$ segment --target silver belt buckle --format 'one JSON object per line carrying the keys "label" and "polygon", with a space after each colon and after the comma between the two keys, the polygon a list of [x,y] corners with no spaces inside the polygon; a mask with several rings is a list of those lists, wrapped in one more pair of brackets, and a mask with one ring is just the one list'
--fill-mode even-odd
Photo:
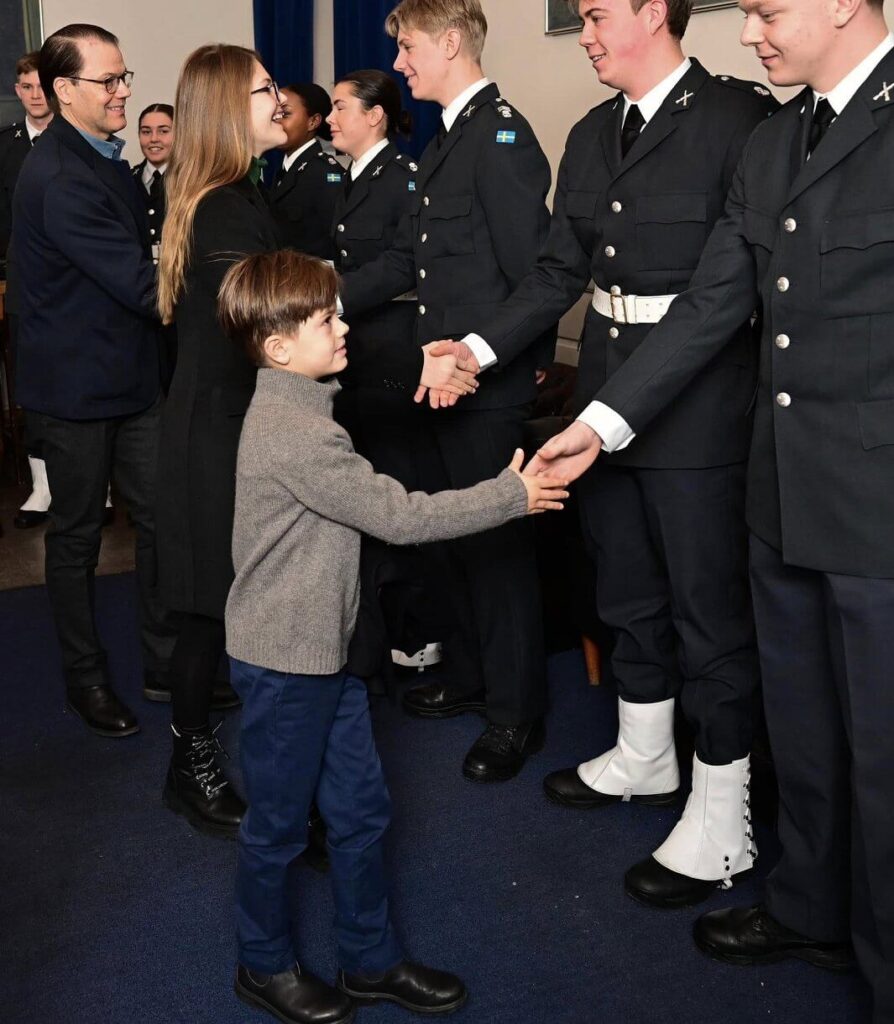
{"label": "silver belt buckle", "polygon": [[620,291],[620,286],[612,286],[609,295],[612,319],[616,324],[628,324],[626,298]]}

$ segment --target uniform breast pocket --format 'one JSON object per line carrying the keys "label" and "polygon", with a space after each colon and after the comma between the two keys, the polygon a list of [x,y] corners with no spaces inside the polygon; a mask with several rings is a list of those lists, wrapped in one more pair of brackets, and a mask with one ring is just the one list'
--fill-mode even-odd
{"label": "uniform breast pocket", "polygon": [[635,213],[637,242],[648,270],[682,270],[696,267],[707,237],[707,197],[705,193],[692,192],[645,196],[636,199]]}
{"label": "uniform breast pocket", "polygon": [[820,240],[821,287],[835,313],[842,315],[854,313],[873,314],[894,312],[894,289],[891,285],[891,273],[894,266],[894,208],[857,214],[828,220],[822,230]]}
{"label": "uniform breast pocket", "polygon": [[428,218],[430,225],[428,233],[430,241],[437,255],[461,255],[475,252],[471,213],[472,207],[472,195],[468,194],[433,198],[427,209]]}

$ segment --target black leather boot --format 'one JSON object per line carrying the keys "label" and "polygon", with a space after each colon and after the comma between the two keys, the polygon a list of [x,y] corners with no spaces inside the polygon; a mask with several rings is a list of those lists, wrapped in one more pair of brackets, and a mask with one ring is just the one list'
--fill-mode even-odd
{"label": "black leather boot", "polygon": [[235,839],[246,807],[241,797],[236,793],[224,772],[218,757],[227,754],[209,725],[197,730],[178,729],[172,725],[173,739],[173,752],[163,791],[163,801],[174,812],[183,815],[194,828],[209,835]]}
{"label": "black leather boot", "polygon": [[337,986],[359,1004],[370,1004],[381,1001],[391,1001],[413,1012],[424,1014],[445,1014],[453,1012],[463,1005],[467,997],[465,985],[456,975],[405,960],[378,977],[349,974],[342,969],[338,971]]}
{"label": "black leather boot", "polygon": [[238,965],[234,988],[239,999],[249,1005],[266,1011],[284,1024],[349,1024],[354,1019],[355,1011],[351,999],[337,989],[330,986],[309,972],[304,971],[297,965],[287,971],[272,975],[264,975]]}

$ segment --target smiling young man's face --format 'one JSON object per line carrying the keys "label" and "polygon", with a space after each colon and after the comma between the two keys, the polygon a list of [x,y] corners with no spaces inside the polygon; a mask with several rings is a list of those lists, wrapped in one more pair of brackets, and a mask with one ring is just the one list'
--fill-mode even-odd
{"label": "smiling young man's face", "polygon": [[398,53],[393,65],[394,69],[404,75],[414,99],[441,101],[440,94],[449,68],[449,64],[443,38],[436,38],[418,29],[410,29],[402,27],[397,39]]}
{"label": "smiling young man's face", "polygon": [[825,92],[823,71],[835,49],[837,27],[834,20],[834,0],[741,0],[740,7],[745,16],[745,24],[741,34],[742,45],[752,47],[763,65],[772,84],[782,86],[808,84]]}
{"label": "smiling young man's face", "polygon": [[97,39],[85,39],[76,41],[82,58],[82,65],[76,80],[58,78],[54,87],[65,117],[82,130],[98,138],[106,138],[122,130],[127,124],[125,111],[126,103],[132,92],[119,78],[111,95],[100,81],[125,73],[126,66],[120,50],[116,45]]}
{"label": "smiling young man's face", "polygon": [[647,28],[648,3],[635,13],[629,0],[580,0],[578,10],[583,23],[579,43],[585,49],[601,84],[629,93],[628,81],[632,81],[640,71],[639,62],[644,59],[647,45],[652,38]]}

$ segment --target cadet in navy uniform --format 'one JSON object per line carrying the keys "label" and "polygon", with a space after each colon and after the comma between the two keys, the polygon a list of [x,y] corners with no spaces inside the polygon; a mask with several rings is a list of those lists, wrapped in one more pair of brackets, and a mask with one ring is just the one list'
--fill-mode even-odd
{"label": "cadet in navy uniform", "polygon": [[[420,345],[446,336],[463,337],[509,294],[533,263],[549,228],[545,198],[550,182],[549,165],[528,123],[501,98],[498,87],[483,77],[480,62],[487,24],[477,0],[434,4],[429,0],[405,0],[387,17],[386,30],[398,39],[399,54],[394,67],[405,75],[415,98],[437,100],[444,109],[439,137],[429,144],[419,164],[413,213],[402,222],[391,251],[344,277],[343,305],[348,318],[415,287],[418,293],[416,336]],[[405,696],[407,709],[429,716],[445,716],[467,710],[486,710],[490,724],[465,758],[463,773],[474,780],[501,780],[516,775],[528,754],[542,746],[545,703],[545,664],[537,572],[529,524],[512,524],[451,545],[457,579],[453,585],[456,606],[465,616],[463,648],[452,652],[454,679],[448,684],[430,684]],[[522,442],[523,424],[535,395],[535,370],[547,358],[544,345],[531,345],[500,373],[488,375],[478,393],[439,413],[434,428],[443,486],[463,487],[491,476]],[[554,349],[555,330],[548,332]]]}
{"label": "cadet in navy uniform", "polygon": [[[612,667],[619,691],[619,734],[615,745],[592,760],[546,777],[547,796],[576,808],[597,808],[624,799],[660,806],[674,802],[680,780],[673,735],[676,696],[696,731],[692,795],[681,820],[657,851],[626,874],[627,891],[643,902],[665,907],[692,904],[752,866],[754,852],[747,817],[749,762],[757,666],[747,581],[744,484],[756,363],[748,314],[731,326],[732,344],[686,390],[649,433],[580,482],[583,530],[597,566],[598,613],[614,635]],[[590,112],[570,133],[560,171],[550,238],[531,274],[491,321],[482,317],[480,331],[499,366],[577,300],[591,276],[597,288],[586,321],[577,386],[578,408],[618,369],[687,284],[718,215],[748,135],[778,106],[764,86],[710,75],[697,61],[685,58],[680,45],[691,11],[691,0],[663,0],[636,8],[627,0],[580,0],[581,40],[601,82],[622,91]]]}
{"label": "cadet in navy uniform", "polygon": [[280,90],[283,112],[282,126],[286,130],[288,141],[282,148],[286,155],[269,197],[270,210],[276,223],[283,245],[328,260],[334,260],[335,249],[330,235],[334,208],[341,190],[344,172],[337,160],[324,150],[319,139],[330,140],[331,136],[326,120],[331,108],[331,102],[325,90],[312,82],[288,85]]}
{"label": "cadet in navy uniform", "polygon": [[848,966],[848,937],[874,993],[874,1024],[890,1024],[894,1017],[894,817],[894,691],[891,686],[894,627],[894,182],[894,38],[886,29],[881,1],[854,0],[829,8],[818,0],[791,0],[768,19],[760,0],[744,0],[743,43],[754,47],[774,84],[809,86],[753,133],[737,171],[724,209],[688,290],[606,385],[591,396],[618,421],[601,433],[578,421],[543,448],[537,462],[551,471],[576,476],[597,457],[602,441],[609,452],[642,431],[646,440],[692,376],[727,350],[736,325],[756,307],[761,314],[760,376],[749,462],[747,507],[751,578],[767,723],[778,778],[781,857],[768,879],[765,906],[712,911],[696,922],[695,941],[712,956],[735,963],[764,963],[792,957],[837,970]]}
{"label": "cadet in navy uniform", "polygon": [[139,186],[139,192],[145,203],[152,241],[153,260],[157,265],[165,212],[165,193],[163,176],[166,171],[174,138],[173,106],[165,103],[152,103],[140,113],[138,132],[140,145],[144,159],[132,168],[133,175]]}

